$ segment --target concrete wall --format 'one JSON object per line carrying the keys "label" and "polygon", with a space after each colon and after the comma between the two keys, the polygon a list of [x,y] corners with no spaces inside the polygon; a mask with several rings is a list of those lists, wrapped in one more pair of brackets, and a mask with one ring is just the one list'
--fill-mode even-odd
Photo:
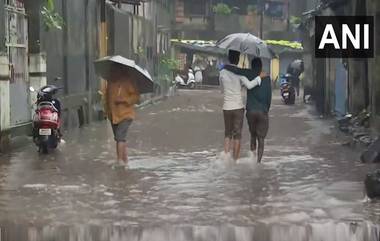
{"label": "concrete wall", "polygon": [[9,63],[8,57],[6,53],[5,40],[5,20],[4,1],[0,1],[0,22],[4,25],[0,27],[0,152],[7,148],[9,140],[7,131],[10,125],[10,106],[9,99],[10,101],[9,90]]}
{"label": "concrete wall", "polygon": [[[5,25],[3,24],[4,26],[1,26],[0,29],[0,52],[5,51],[5,29]],[[0,1],[0,19],[2,24],[5,20],[4,5],[4,1]]]}
{"label": "concrete wall", "polygon": [[1,132],[7,130],[10,126],[10,105],[9,100],[10,102],[9,89],[9,64],[7,55],[3,54],[0,54],[0,139],[1,137]]}
{"label": "concrete wall", "polygon": [[109,55],[122,55],[133,59],[140,65],[148,69],[152,74],[154,71],[154,63],[153,58],[155,54],[156,44],[156,36],[157,38],[156,30],[152,22],[141,17],[132,14],[123,10],[120,10],[110,5],[108,9],[109,27]]}
{"label": "concrete wall", "polygon": [[63,30],[52,29],[47,31],[44,26],[38,18],[39,14],[39,8],[31,2],[31,6],[34,10],[31,15],[30,25],[33,32],[29,41],[34,53],[46,53],[47,71],[46,70],[47,82],[64,88],[61,95],[64,111],[64,127],[68,128],[80,126],[90,121],[97,115],[93,111],[97,101],[96,92],[99,86],[99,79],[95,74],[93,62],[98,56],[98,50],[99,14],[100,16],[98,1],[94,0],[85,0],[81,1],[69,0],[60,0],[55,2],[55,6],[58,13],[64,18],[65,24]]}
{"label": "concrete wall", "polygon": [[[60,96],[63,106],[64,128],[78,127],[100,117],[98,112],[101,110],[100,97],[97,92],[100,86],[100,80],[95,74],[93,61],[99,57],[100,8],[98,0],[55,0],[56,11],[64,18],[65,24],[62,30],[51,29],[47,30],[41,20],[40,10],[44,0],[25,1],[29,24],[29,53],[30,85],[36,88],[48,83],[64,88]],[[170,28],[172,18],[167,16],[174,7],[166,4],[164,10],[162,2],[143,3],[144,11],[139,11],[141,16],[137,16],[127,12],[113,9],[112,14],[108,14],[106,19],[109,24],[109,54],[120,54],[136,60],[141,65],[149,69],[153,77],[158,58],[157,41],[158,25],[167,36]],[[10,108],[9,103],[9,73],[6,73],[8,69],[8,58],[1,53],[5,49],[4,42],[4,28],[0,28],[0,76],[5,76],[5,81],[0,80],[0,133],[4,134],[3,131],[9,129]],[[4,1],[0,1],[0,18],[4,18]],[[30,129],[28,125],[23,131],[16,131],[20,134],[25,134]],[[32,95],[30,100],[31,104],[36,96]],[[142,52],[137,51],[142,48]]]}
{"label": "concrete wall", "polygon": [[300,17],[302,14],[307,8],[308,7],[307,0],[290,0],[289,3],[289,15],[292,16],[292,15]]}
{"label": "concrete wall", "polygon": [[[379,60],[380,53],[379,49],[380,43],[377,39],[377,50],[375,58],[371,59],[347,59],[348,81],[348,113],[357,114],[365,109],[371,112],[374,125],[379,128],[380,111],[378,106],[380,105],[380,83]],[[336,68],[334,59],[314,59],[314,38],[304,35],[304,46],[306,51],[304,55],[305,67],[305,78],[312,80],[317,100],[317,108],[321,113],[328,114],[334,111],[335,101],[335,94]],[[322,15],[355,15],[359,6],[357,0],[350,0],[342,7],[334,10],[328,9],[324,10]],[[360,2],[360,4],[366,4],[367,15],[380,15],[379,3],[375,0],[368,0],[364,2]],[[312,7],[316,1],[308,1],[306,5]],[[377,25],[380,25],[380,18],[376,17]]]}
{"label": "concrete wall", "polygon": [[[79,126],[78,121],[69,121],[69,119],[78,120],[78,118],[69,117],[71,114],[76,112],[75,108],[69,103],[65,103],[68,95],[76,93],[85,94],[82,86],[86,83],[85,73],[86,69],[83,59],[85,55],[83,51],[85,42],[83,36],[86,31],[84,27],[84,18],[85,14],[83,5],[85,1],[76,1],[73,3],[60,0],[55,2],[56,11],[62,16],[65,22],[65,26],[62,30],[52,29],[46,29],[41,19],[40,12],[42,1],[26,1],[26,8],[29,18],[29,46],[31,55],[39,55],[43,53],[45,57],[46,67],[46,71],[33,78],[36,84],[39,75],[45,77],[45,81],[40,77],[40,81],[64,88],[59,95],[63,99],[64,113],[64,127]],[[72,25],[76,24],[76,20],[78,27]]]}
{"label": "concrete wall", "polygon": [[[379,133],[380,131],[380,32],[377,30],[375,39],[376,43],[375,44],[376,47],[375,58],[369,60],[370,85],[371,102],[372,124]],[[380,4],[378,0],[370,0],[368,4],[368,10],[369,15],[375,16],[375,29],[379,30],[380,26]]]}

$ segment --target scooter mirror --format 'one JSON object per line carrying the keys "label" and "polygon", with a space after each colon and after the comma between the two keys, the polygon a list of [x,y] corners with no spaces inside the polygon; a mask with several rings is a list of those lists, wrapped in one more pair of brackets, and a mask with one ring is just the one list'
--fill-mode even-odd
{"label": "scooter mirror", "polygon": [[30,85],[29,89],[31,92],[35,92],[35,89],[31,86]]}

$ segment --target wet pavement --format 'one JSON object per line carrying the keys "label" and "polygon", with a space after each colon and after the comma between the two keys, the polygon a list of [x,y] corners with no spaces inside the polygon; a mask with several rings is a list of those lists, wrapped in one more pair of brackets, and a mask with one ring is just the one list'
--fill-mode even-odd
{"label": "wet pavement", "polygon": [[130,168],[126,171],[110,169],[110,164],[114,159],[114,144],[110,127],[105,121],[65,134],[66,143],[55,152],[45,155],[38,154],[34,146],[30,145],[7,155],[0,156],[0,240],[91,240],[196,241],[246,241],[250,240],[301,241],[379,240],[379,228],[380,206],[377,202],[367,200],[363,192],[363,180],[367,171],[377,166],[359,163],[359,152],[344,147],[335,133],[332,121],[321,120],[311,114],[311,107],[299,103],[295,106],[284,106],[276,93],[270,116],[270,132],[266,142],[266,150],[262,165],[257,165],[248,151],[249,141],[248,129],[245,122],[242,153],[242,158],[236,165],[222,156],[223,124],[221,109],[222,99],[218,90],[184,91],[168,100],[140,110],[129,134]]}

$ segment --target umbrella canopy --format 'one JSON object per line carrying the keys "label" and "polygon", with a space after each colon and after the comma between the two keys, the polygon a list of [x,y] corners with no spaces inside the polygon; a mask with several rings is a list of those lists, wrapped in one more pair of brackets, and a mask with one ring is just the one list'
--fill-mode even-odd
{"label": "umbrella canopy", "polygon": [[95,67],[96,73],[106,80],[112,81],[110,73],[111,73],[112,68],[120,68],[120,70],[131,76],[136,81],[136,85],[138,89],[140,94],[148,93],[153,91],[153,81],[151,76],[147,70],[139,66],[132,60],[125,58],[121,56],[117,55],[118,56],[109,56],[99,59],[95,61]]}
{"label": "umbrella canopy", "polygon": [[303,71],[304,73],[304,64],[302,60],[298,59],[295,60],[291,63],[290,63],[288,67],[287,72],[296,76],[298,76],[302,74]]}
{"label": "umbrella canopy", "polygon": [[259,38],[249,33],[235,33],[227,36],[223,39],[218,41],[216,45],[220,48],[238,51],[244,54],[252,55],[256,57],[272,59],[273,55],[265,42]]}

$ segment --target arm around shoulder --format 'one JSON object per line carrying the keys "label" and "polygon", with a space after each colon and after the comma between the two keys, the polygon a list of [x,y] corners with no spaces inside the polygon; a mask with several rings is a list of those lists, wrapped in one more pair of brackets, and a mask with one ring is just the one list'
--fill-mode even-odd
{"label": "arm around shoulder", "polygon": [[248,89],[252,89],[256,87],[261,85],[261,78],[262,77],[258,76],[254,79],[250,81],[245,77],[243,75],[240,79],[242,84]]}

